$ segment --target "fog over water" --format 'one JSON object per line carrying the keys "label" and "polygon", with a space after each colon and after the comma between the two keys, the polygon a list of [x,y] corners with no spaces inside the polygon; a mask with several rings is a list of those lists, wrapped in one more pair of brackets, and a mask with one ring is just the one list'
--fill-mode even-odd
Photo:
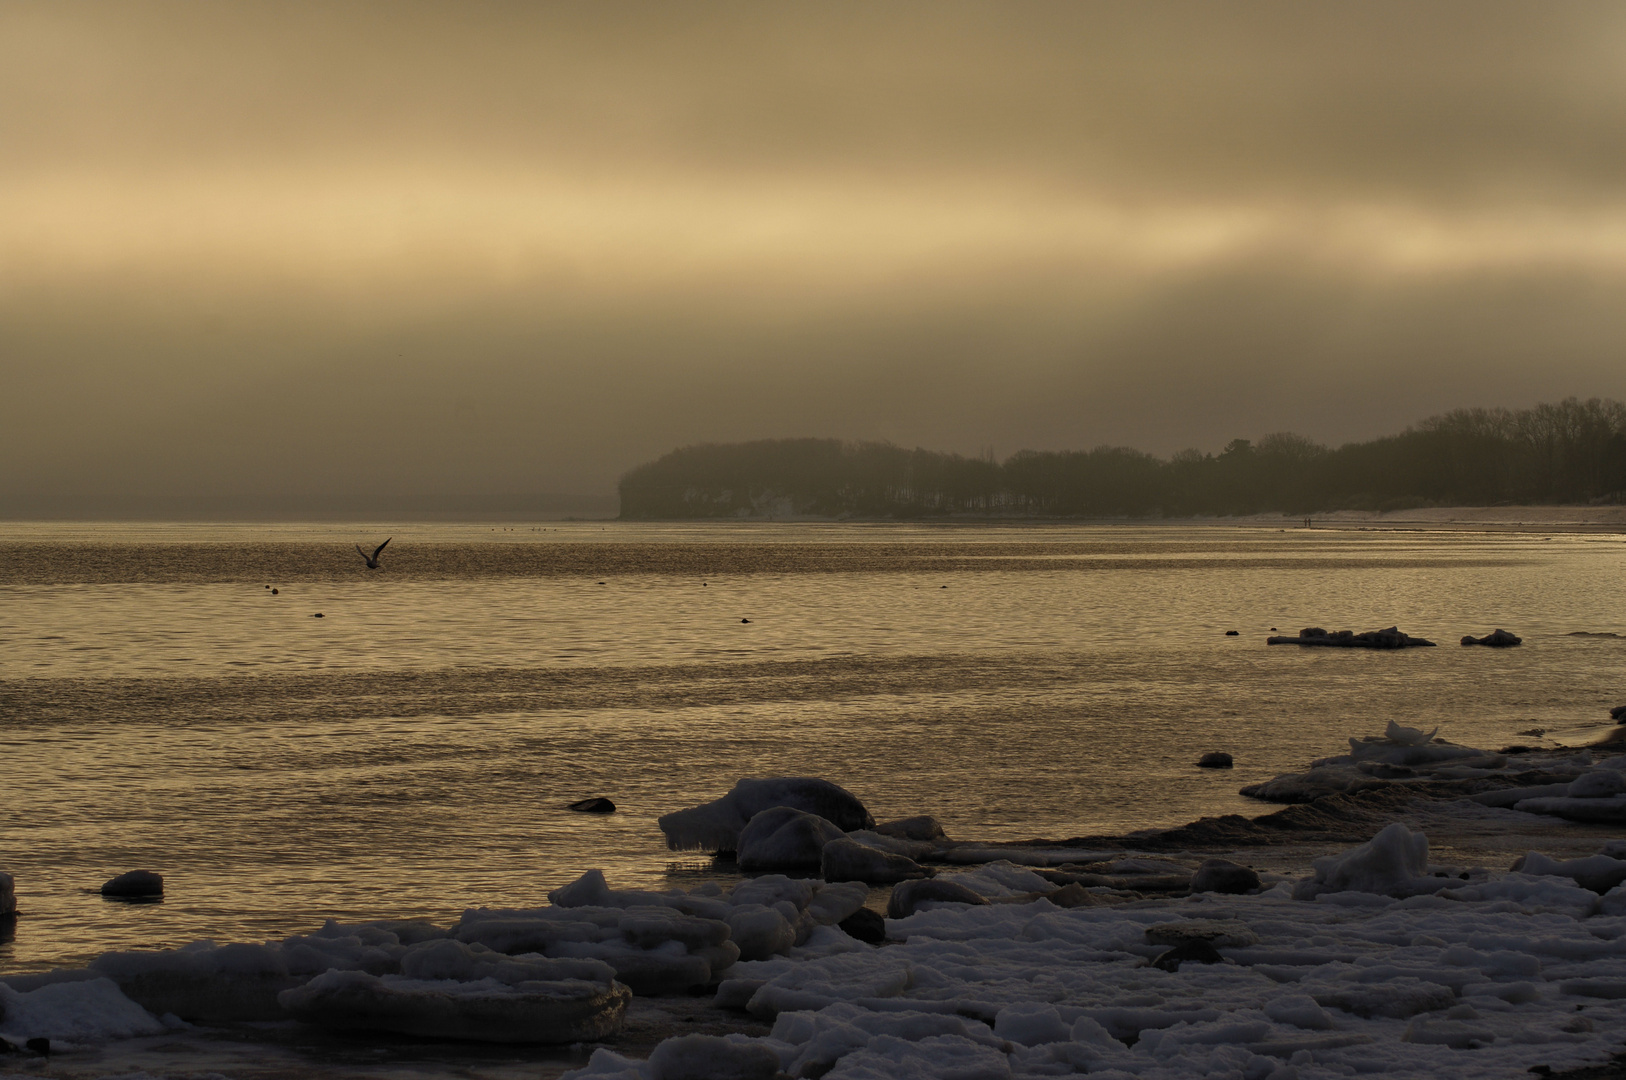
{"label": "fog over water", "polygon": [[1626,202],[1622,202],[1626,23],[1618,3],[1378,3],[1355,6],[1056,3],[777,7],[611,3],[568,9],[504,3],[13,3],[0,15],[0,509],[6,516],[330,512],[523,506],[602,513],[623,471],[683,443],[799,435],[876,439],[966,453],[1125,444],[1162,454],[1290,429],[1326,443],[1373,437],[1449,407],[1625,395]]}
{"label": "fog over water", "polygon": [[[664,849],[656,817],[719,796],[744,775],[821,775],[851,788],[880,819],[930,812],[958,839],[1059,838],[1173,826],[1206,814],[1268,812],[1236,791],[1401,722],[1471,745],[1579,743],[1606,731],[1626,660],[1621,634],[1619,537],[1372,533],[1252,528],[573,525],[545,534],[463,526],[399,526],[377,572],[366,571],[351,545],[380,539],[372,526],[30,526],[0,533],[0,742],[8,791],[0,863],[16,877],[22,918],[0,952],[0,972],[80,962],[107,949],[260,939],[311,930],[324,917],[426,916],[445,923],[471,904],[527,906],[590,867],[626,888],[734,878],[732,865]],[[1266,646],[1272,628],[1372,629],[1395,623],[1442,646],[1396,653]],[[138,908],[102,900],[94,890],[111,875],[140,866],[166,874],[165,902]],[[1501,625],[1525,637],[1518,650],[1461,649],[1456,638]],[[609,796],[621,810],[605,818],[564,809],[586,796]],[[1235,754],[1235,770],[1196,769],[1197,756],[1213,749]]]}

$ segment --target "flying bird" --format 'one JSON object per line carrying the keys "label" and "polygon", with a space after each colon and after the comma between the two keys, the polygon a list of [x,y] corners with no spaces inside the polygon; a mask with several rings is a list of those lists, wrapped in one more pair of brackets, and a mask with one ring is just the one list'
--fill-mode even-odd
{"label": "flying bird", "polygon": [[357,544],[356,549],[364,560],[368,569],[378,569],[380,565],[378,557],[382,551],[392,538],[388,538],[382,543],[369,555]]}

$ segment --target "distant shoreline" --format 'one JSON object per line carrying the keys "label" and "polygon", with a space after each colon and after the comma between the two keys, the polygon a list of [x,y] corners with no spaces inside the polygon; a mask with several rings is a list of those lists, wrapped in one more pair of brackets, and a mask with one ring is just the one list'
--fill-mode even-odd
{"label": "distant shoreline", "polygon": [[781,524],[815,524],[994,525],[1076,526],[1083,525],[1130,526],[1239,526],[1283,529],[1302,528],[1308,519],[1312,529],[1357,530],[1531,532],[1626,533],[1626,505],[1568,506],[1519,505],[1482,507],[1431,507],[1383,512],[1344,510],[1301,516],[1266,513],[1240,516],[1167,518],[1159,517],[1007,517],[987,515],[948,515],[918,518],[799,515],[716,517],[680,517],[616,518],[615,522],[634,524]]}

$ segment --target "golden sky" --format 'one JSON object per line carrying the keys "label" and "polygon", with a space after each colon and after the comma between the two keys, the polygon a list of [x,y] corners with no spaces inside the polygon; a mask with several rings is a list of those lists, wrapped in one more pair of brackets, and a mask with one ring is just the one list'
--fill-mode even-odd
{"label": "golden sky", "polygon": [[0,20],[0,499],[56,494],[608,493],[623,470],[683,443],[797,435],[873,438],[967,452],[1125,444],[1161,453],[1290,429],[1327,442],[1373,437],[1445,408],[1626,394],[1626,7],[1613,3],[594,3],[3,3]]}

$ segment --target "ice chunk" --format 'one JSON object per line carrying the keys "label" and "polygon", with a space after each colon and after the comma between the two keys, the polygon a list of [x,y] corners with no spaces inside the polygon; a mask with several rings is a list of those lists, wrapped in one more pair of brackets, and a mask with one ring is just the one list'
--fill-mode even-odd
{"label": "ice chunk", "polygon": [[1314,877],[1300,882],[1293,894],[1295,899],[1312,899],[1324,893],[1355,891],[1387,895],[1409,891],[1409,886],[1427,873],[1428,843],[1425,834],[1412,832],[1398,821],[1386,827],[1368,842],[1340,855],[1314,859]]}
{"label": "ice chunk", "polygon": [[738,865],[745,870],[820,867],[824,845],[844,838],[843,832],[822,816],[783,806],[764,810],[752,817],[738,835]]}
{"label": "ice chunk", "polygon": [[832,881],[860,881],[872,883],[893,883],[927,876],[927,871],[906,855],[895,854],[843,837],[824,844],[820,862],[821,876]]}
{"label": "ice chunk", "polygon": [[797,930],[778,909],[757,905],[741,905],[727,919],[731,940],[739,949],[741,959],[748,961],[764,960],[773,955],[785,952],[796,943]]}
{"label": "ice chunk", "polygon": [[1527,798],[1514,804],[1514,809],[1529,813],[1543,813],[1574,821],[1587,821],[1613,824],[1626,823],[1626,795],[1581,798],[1565,797],[1549,797]]}
{"label": "ice chunk", "polygon": [[739,1037],[734,1038],[695,1034],[665,1039],[651,1053],[648,1064],[651,1080],[770,1080],[779,1073],[780,1059],[768,1046]]}
{"label": "ice chunk", "polygon": [[808,917],[820,925],[835,925],[850,917],[863,907],[869,896],[869,886],[861,881],[827,881],[819,886],[806,907]]}
{"label": "ice chunk", "polygon": [[928,814],[881,823],[875,826],[874,831],[879,834],[908,840],[929,842],[946,838],[946,834],[939,822]]}
{"label": "ice chunk", "polygon": [[806,878],[795,879],[779,874],[770,874],[744,881],[735,886],[728,899],[733,905],[752,904],[771,906],[781,901],[789,901],[798,910],[806,910],[818,887],[818,882]]}
{"label": "ice chunk", "polygon": [[166,1029],[153,1015],[125,995],[110,978],[97,978],[88,980],[53,983],[27,992],[20,992],[0,983],[0,1034],[20,1045],[30,1039],[43,1038],[62,1043],[95,1043],[164,1033]]}
{"label": "ice chunk", "polygon": [[913,915],[925,903],[949,903],[983,905],[989,902],[979,894],[949,878],[941,877],[908,881],[894,887],[887,905],[887,918],[892,919],[901,919]]}
{"label": "ice chunk", "polygon": [[399,976],[376,976],[361,972],[331,971],[281,995],[281,1004],[291,1014],[312,1023],[335,1028],[387,1031],[423,1037],[509,1043],[564,1043],[604,1038],[618,1030],[632,991],[618,982],[539,978],[509,984],[492,977],[474,981],[420,980]]}
{"label": "ice chunk", "polygon": [[822,817],[843,832],[874,827],[874,819],[856,797],[836,784],[817,778],[780,777],[740,780],[728,794],[713,802],[662,816],[658,821],[671,850],[709,849],[723,851],[737,851],[741,832],[750,820],[765,809],[786,806]]}
{"label": "ice chunk", "polygon": [[647,1062],[631,1059],[601,1046],[593,1050],[587,1064],[580,1069],[567,1071],[561,1075],[560,1080],[650,1080]]}
{"label": "ice chunk", "polygon": [[1332,1020],[1320,1005],[1308,995],[1298,994],[1275,997],[1265,1003],[1264,1008],[1266,1015],[1276,1022],[1310,1030],[1327,1030],[1333,1027]]}
{"label": "ice chunk", "polygon": [[1432,742],[1440,730],[1438,726],[1430,732],[1424,732],[1420,729],[1400,725],[1391,720],[1386,726],[1385,737],[1390,741],[1399,745],[1410,746],[1421,746]]}
{"label": "ice chunk", "polygon": [[1601,854],[1588,857],[1560,862],[1532,850],[1517,860],[1510,869],[1526,874],[1570,877],[1583,887],[1599,894],[1607,893],[1626,880],[1626,861]]}
{"label": "ice chunk", "polygon": [[1571,798],[1587,799],[1602,798],[1619,795],[1626,791],[1626,780],[1619,771],[1609,768],[1595,768],[1584,773],[1569,784],[1567,794]]}
{"label": "ice chunk", "polygon": [[993,1030],[1000,1037],[1027,1046],[1070,1040],[1072,1026],[1063,1020],[1056,1007],[1052,1003],[1013,1003],[1000,1009],[996,1017]]}
{"label": "ice chunk", "polygon": [[873,950],[859,944],[860,952],[829,956],[795,965],[771,978],[752,995],[747,1007],[754,1016],[772,1017],[789,1010],[821,1008],[836,1002],[870,998],[895,997],[910,985],[914,969],[908,962],[885,955],[890,950]]}
{"label": "ice chunk", "polygon": [[601,1038],[617,1030],[631,991],[616,981],[609,965],[589,959],[512,958],[477,945],[442,939],[411,946],[401,957],[401,974],[380,976],[358,971],[330,971],[280,995],[280,1005],[301,1019],[331,1027],[382,1030],[429,1037],[501,1042],[564,1042]]}
{"label": "ice chunk", "polygon": [[293,974],[280,947],[238,943],[217,947],[210,942],[199,942],[178,950],[113,952],[104,954],[91,962],[90,969],[113,980],[127,997],[159,1016],[171,1012],[182,1019],[197,1022],[218,1022],[284,1019],[277,995],[303,982],[306,976]]}

